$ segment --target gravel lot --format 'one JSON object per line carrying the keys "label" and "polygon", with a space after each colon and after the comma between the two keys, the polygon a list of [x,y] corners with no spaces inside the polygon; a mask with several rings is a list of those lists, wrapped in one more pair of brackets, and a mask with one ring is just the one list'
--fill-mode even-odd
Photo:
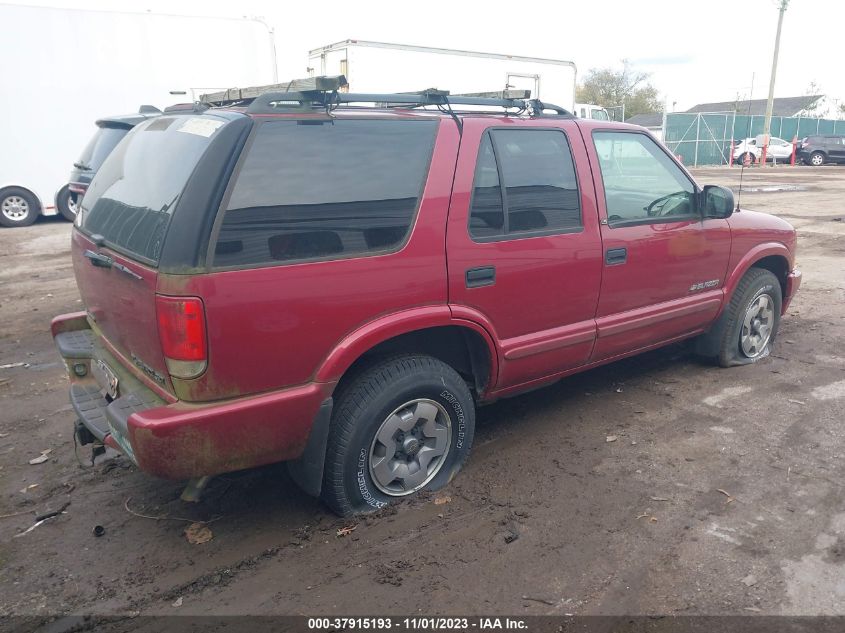
{"label": "gravel lot", "polygon": [[[52,316],[81,308],[69,261],[69,223],[45,219],[28,228],[0,230],[0,364],[27,363],[0,373],[0,615],[125,614],[600,614],[845,614],[845,204],[845,168],[784,168],[746,170],[742,206],[781,215],[799,229],[799,263],[805,275],[802,289],[786,317],[773,355],[753,366],[720,369],[699,364],[681,344],[573,377],[545,389],[481,409],[475,447],[467,467],[450,487],[437,495],[401,503],[378,515],[343,522],[293,486],[280,466],[217,477],[199,505],[180,502],[180,485],[143,476],[123,457],[108,455],[91,468],[87,449],[75,456],[64,372],[48,332]],[[737,185],[739,169],[697,169],[699,182]],[[191,521],[207,521],[213,540],[191,545],[183,533]],[[37,515],[67,505],[66,512],[25,534]],[[27,463],[49,448],[45,463]],[[96,524],[106,528],[100,539],[91,532]]]}

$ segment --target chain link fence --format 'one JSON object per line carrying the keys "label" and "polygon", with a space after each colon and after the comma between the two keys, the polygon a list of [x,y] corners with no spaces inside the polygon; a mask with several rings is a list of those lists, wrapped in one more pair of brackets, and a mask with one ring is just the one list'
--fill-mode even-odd
{"label": "chain link fence", "polygon": [[[663,142],[674,154],[679,155],[685,164],[694,166],[730,164],[731,142],[755,137],[763,133],[765,116],[761,115],[744,115],[734,112],[718,113],[671,113],[666,115],[663,127]],[[771,121],[770,135],[790,142],[795,138],[800,139],[809,135],[822,134],[840,134],[845,136],[845,120],[793,117],[773,117]]]}

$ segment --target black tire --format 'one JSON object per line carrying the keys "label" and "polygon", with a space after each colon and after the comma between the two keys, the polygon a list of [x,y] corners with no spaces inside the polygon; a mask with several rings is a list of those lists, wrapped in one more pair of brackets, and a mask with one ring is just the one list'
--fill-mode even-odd
{"label": "black tire", "polygon": [[811,154],[808,161],[809,165],[814,166],[823,166],[826,162],[826,155],[822,152],[816,151]]}
{"label": "black tire", "polygon": [[740,157],[740,164],[744,164],[747,157],[749,160],[749,164],[753,166],[756,162],[756,157],[753,153],[749,152],[744,152]]}
{"label": "black tire", "polygon": [[[718,336],[718,362],[720,366],[727,367],[751,363],[766,357],[778,334],[782,301],[782,290],[777,277],[769,271],[761,268],[751,268],[740,281],[721,320],[721,327],[717,326],[709,336]],[[771,298],[773,315],[768,340],[757,353],[750,355],[745,352],[742,345],[744,319],[749,308],[763,294]]]}
{"label": "black tire", "polygon": [[40,213],[40,206],[36,197],[26,190],[18,187],[9,187],[0,191],[0,225],[7,227],[18,227],[32,225]]}
{"label": "black tire", "polygon": [[75,204],[76,204],[77,194],[70,191],[66,184],[59,192],[56,199],[58,209],[61,215],[70,222],[74,221],[76,217]]}
{"label": "black tire", "polygon": [[[377,511],[391,502],[422,490],[437,490],[446,485],[461,468],[468,456],[474,433],[475,416],[474,401],[466,383],[450,366],[429,356],[414,354],[383,359],[361,372],[338,396],[331,420],[321,497],[335,513],[344,516]],[[441,436],[449,438],[445,453],[427,463],[431,478],[418,488],[392,495],[384,492],[371,474],[372,460],[376,458],[376,433],[406,404],[420,399],[435,406],[437,417],[446,429]]]}

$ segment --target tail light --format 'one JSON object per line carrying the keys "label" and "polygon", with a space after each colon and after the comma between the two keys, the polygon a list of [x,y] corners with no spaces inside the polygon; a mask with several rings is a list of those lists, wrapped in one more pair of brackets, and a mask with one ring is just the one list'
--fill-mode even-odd
{"label": "tail light", "polygon": [[200,375],[207,368],[207,344],[204,308],[201,299],[194,297],[172,297],[156,295],[156,307],[159,336],[170,376],[183,379],[194,378]]}
{"label": "tail light", "polygon": [[86,193],[88,186],[84,184],[76,183],[70,183],[68,186],[69,191],[75,193],[84,195]]}

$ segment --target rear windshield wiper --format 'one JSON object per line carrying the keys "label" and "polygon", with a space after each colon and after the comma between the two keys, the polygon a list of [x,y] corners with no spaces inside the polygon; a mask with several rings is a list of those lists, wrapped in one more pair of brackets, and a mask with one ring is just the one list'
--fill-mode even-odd
{"label": "rear windshield wiper", "polygon": [[80,162],[74,162],[73,165],[75,168],[86,171],[91,171],[92,167],[84,163]]}

